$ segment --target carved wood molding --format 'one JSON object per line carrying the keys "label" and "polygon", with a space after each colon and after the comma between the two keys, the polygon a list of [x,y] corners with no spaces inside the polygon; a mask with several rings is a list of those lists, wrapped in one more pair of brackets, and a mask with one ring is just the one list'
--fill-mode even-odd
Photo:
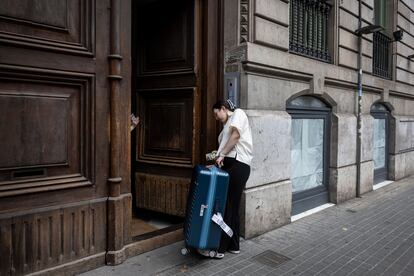
{"label": "carved wood molding", "polygon": [[[195,158],[194,154],[195,149],[189,146],[193,140],[197,140],[197,118],[194,116],[195,112],[195,104],[198,100],[199,95],[196,88],[192,87],[176,87],[178,88],[148,89],[140,89],[139,107],[140,113],[140,117],[149,119],[158,115],[162,112],[166,114],[174,115],[176,120],[172,120],[161,122],[149,122],[143,121],[138,131],[137,140],[138,148],[137,161],[148,164],[152,164],[165,165],[177,167],[193,167]],[[160,128],[164,128],[166,124],[170,124],[172,122],[176,123],[173,125],[169,125],[168,131],[166,130],[163,135],[164,139],[160,142],[160,137],[155,138],[151,136],[151,132],[160,133]],[[186,137],[192,140],[185,140]]]}
{"label": "carved wood molding", "polygon": [[174,215],[181,216],[185,216],[185,212],[188,192],[191,180],[190,178],[165,176],[143,173],[136,173],[136,201],[138,207]]}
{"label": "carved wood molding", "polygon": [[[13,166],[8,166],[5,159],[0,170],[0,198],[9,196],[63,189],[92,185],[95,180],[94,174],[95,168],[94,155],[95,150],[94,139],[94,116],[93,112],[95,103],[94,94],[94,75],[89,74],[5,65],[0,65],[0,82],[13,84],[7,86],[6,89],[12,88],[15,83],[19,83],[25,87],[17,87],[15,91],[9,91],[0,88],[0,101],[6,101],[9,96],[20,98],[23,103],[28,98],[34,98],[35,93],[40,98],[77,98],[72,102],[66,103],[63,116],[69,115],[75,108],[77,113],[76,121],[67,119],[72,125],[70,133],[65,125],[61,127],[67,130],[61,131],[66,136],[64,141],[72,141],[74,136],[69,136],[75,131],[80,139],[72,144],[76,151],[66,162],[54,163],[54,159],[49,157],[56,153],[45,151],[38,151],[43,155],[38,158],[32,158],[32,163],[27,163],[26,157],[17,163],[12,161]],[[50,136],[45,136],[38,142],[47,149],[47,142]],[[63,146],[63,155],[57,155],[64,157],[74,149]],[[41,134],[47,132],[54,133],[47,130],[35,129],[36,132]],[[54,141],[55,148],[59,146],[59,140]],[[23,143],[25,141],[15,142],[15,146]],[[40,160],[50,160],[46,163],[38,162]],[[25,89],[33,89],[31,93]],[[66,89],[67,93],[60,91]],[[54,113],[49,116],[57,115]],[[11,145],[2,145],[7,147]],[[76,103],[75,107],[71,106]]]}
{"label": "carved wood molding", "polygon": [[0,269],[0,275],[16,274],[21,275],[43,270],[52,267],[56,267],[93,255],[104,252],[106,248],[106,234],[105,227],[101,227],[106,219],[106,199],[97,199],[95,200],[79,202],[75,204],[36,209],[25,212],[10,213],[5,217],[0,217],[0,254],[2,258]]}
{"label": "carved wood molding", "polygon": [[195,1],[190,1],[189,0],[176,2],[169,1],[165,2],[154,2],[146,7],[145,12],[137,15],[139,18],[139,24],[151,26],[150,28],[140,28],[138,34],[138,39],[143,41],[138,50],[140,59],[137,70],[140,76],[167,74],[183,74],[194,73],[195,51],[194,38],[194,9]]}
{"label": "carved wood molding", "polygon": [[239,41],[240,43],[244,43],[249,41],[249,24],[250,26],[249,19],[249,8],[250,0],[240,0],[240,37]]}
{"label": "carved wood molding", "polygon": [[[45,18],[30,18],[24,18],[23,14],[19,16],[7,14],[10,11],[18,10],[14,6],[9,7],[11,1],[5,2],[0,4],[0,38],[0,43],[10,44],[23,47],[40,49],[50,51],[54,51],[77,55],[89,56],[93,56],[95,51],[95,0],[80,0],[79,3],[70,0],[66,0],[60,4],[66,7],[65,13],[60,24],[54,23],[47,23],[47,16],[45,11]],[[29,0],[26,5],[31,5]],[[17,5],[20,3],[13,3]]]}

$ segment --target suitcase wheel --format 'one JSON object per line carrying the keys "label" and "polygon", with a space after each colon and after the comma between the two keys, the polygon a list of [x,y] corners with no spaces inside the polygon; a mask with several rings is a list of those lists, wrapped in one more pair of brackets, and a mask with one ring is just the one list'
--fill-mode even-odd
{"label": "suitcase wheel", "polygon": [[217,251],[210,250],[209,252],[209,256],[212,258],[213,258],[217,255]]}
{"label": "suitcase wheel", "polygon": [[181,250],[181,254],[184,256],[188,255],[190,251],[188,248],[182,248]]}

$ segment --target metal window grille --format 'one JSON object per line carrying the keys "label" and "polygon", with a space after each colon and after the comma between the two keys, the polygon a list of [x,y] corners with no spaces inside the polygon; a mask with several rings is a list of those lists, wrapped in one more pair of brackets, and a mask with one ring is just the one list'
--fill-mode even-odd
{"label": "metal window grille", "polygon": [[391,79],[391,39],[385,35],[379,32],[373,33],[373,74],[382,78]]}
{"label": "metal window grille", "polygon": [[331,58],[328,49],[328,20],[331,9],[331,6],[323,0],[290,0],[290,26],[289,47],[290,51],[302,55],[327,62],[331,62]]}

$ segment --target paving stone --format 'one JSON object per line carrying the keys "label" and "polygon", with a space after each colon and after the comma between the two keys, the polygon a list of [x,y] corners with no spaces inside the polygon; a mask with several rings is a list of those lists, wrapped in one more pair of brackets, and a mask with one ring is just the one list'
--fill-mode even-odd
{"label": "paving stone", "polygon": [[[186,256],[174,255],[182,245],[182,242],[167,246],[129,259],[122,264],[114,267],[102,267],[83,274],[84,276],[105,275],[241,275],[332,275],[336,276],[347,275],[400,275],[405,276],[414,275],[414,219],[412,212],[414,204],[414,176],[402,180],[370,193],[364,194],[362,198],[353,199],[344,203],[327,209],[270,232],[249,240],[242,240],[241,245],[242,253],[237,255],[227,254],[223,260],[214,260],[206,259],[195,256]],[[276,267],[272,267],[253,261],[253,257],[266,251],[271,250],[292,259]]]}

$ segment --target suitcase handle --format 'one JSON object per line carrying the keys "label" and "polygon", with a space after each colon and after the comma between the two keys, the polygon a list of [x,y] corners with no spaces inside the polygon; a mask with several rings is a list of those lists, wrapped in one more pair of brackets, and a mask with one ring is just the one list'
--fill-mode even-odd
{"label": "suitcase handle", "polygon": [[214,211],[213,213],[215,214],[219,212],[220,204],[220,200],[217,198],[216,198],[214,206]]}

